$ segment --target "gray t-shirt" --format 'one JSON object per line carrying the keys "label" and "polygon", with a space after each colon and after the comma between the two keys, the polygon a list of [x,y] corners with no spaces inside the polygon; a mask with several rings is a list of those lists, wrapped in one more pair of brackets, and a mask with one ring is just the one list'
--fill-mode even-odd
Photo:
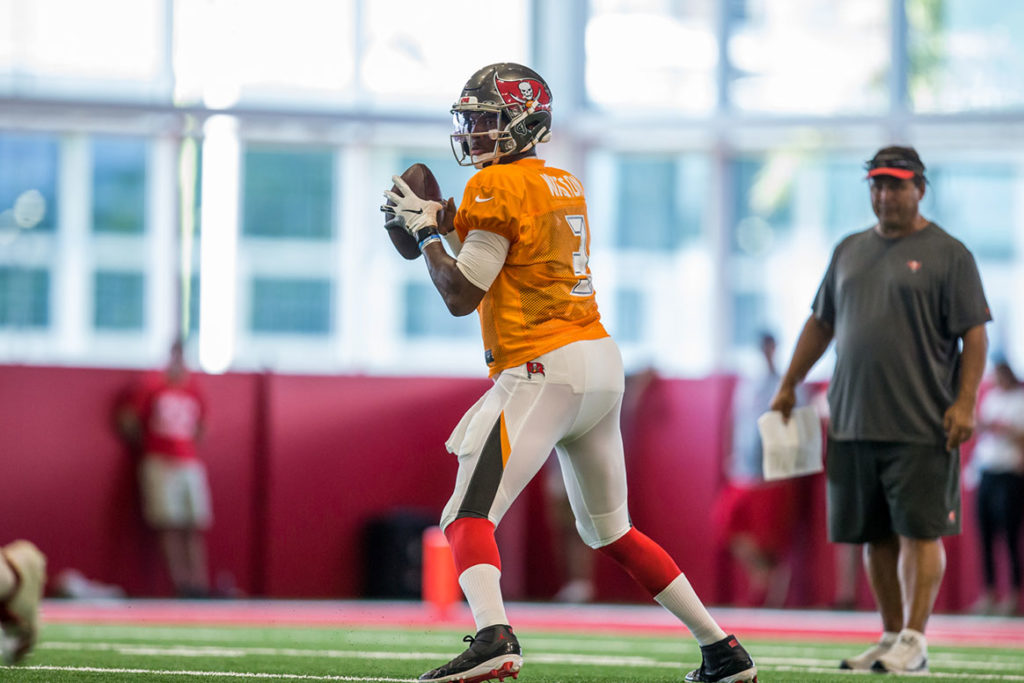
{"label": "gray t-shirt", "polygon": [[868,440],[944,444],[943,416],[958,392],[960,356],[959,339],[968,329],[992,320],[974,258],[964,245],[933,223],[903,238],[884,238],[872,228],[845,237],[836,248],[813,305],[813,316],[833,327],[837,359],[828,392],[832,438],[843,440]]}

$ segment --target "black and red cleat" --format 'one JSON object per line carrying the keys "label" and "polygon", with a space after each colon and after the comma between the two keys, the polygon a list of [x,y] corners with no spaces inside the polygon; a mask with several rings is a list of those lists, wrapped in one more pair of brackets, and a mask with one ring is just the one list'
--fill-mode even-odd
{"label": "black and red cleat", "polygon": [[709,645],[701,646],[702,662],[699,668],[688,673],[684,679],[688,682],[719,683],[757,683],[757,669],[753,661],[747,652],[732,634],[723,639]]}
{"label": "black and red cleat", "polygon": [[481,683],[494,680],[502,681],[506,678],[516,679],[522,665],[522,655],[521,648],[509,625],[495,625],[480,630],[475,636],[466,636],[463,640],[471,644],[469,648],[446,664],[421,675],[418,680],[436,683]]}

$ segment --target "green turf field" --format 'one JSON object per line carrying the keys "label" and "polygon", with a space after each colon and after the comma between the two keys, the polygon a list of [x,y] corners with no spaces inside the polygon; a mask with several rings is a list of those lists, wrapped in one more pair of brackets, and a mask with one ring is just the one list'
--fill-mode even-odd
{"label": "green turf field", "polygon": [[[23,666],[0,668],[0,680],[54,682],[79,681],[200,681],[213,683],[244,680],[363,681],[407,681],[462,650],[461,632],[383,629],[188,627],[48,624],[38,647]],[[686,670],[698,663],[696,647],[690,642],[661,636],[573,634],[561,633],[531,633],[521,636],[526,661],[518,681],[554,683],[561,681],[608,683],[681,681]],[[858,674],[839,672],[835,667],[840,657],[860,651],[857,645],[811,642],[747,641],[760,668],[760,681],[853,681]],[[1024,650],[931,647],[932,678],[955,681],[1024,681]],[[878,680],[901,680],[905,677],[889,676]]]}

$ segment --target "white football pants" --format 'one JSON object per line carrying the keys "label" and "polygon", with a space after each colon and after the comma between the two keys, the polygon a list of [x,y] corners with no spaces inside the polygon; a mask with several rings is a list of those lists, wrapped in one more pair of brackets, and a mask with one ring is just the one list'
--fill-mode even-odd
{"label": "white football pants", "polygon": [[502,371],[493,385],[461,419],[445,446],[458,457],[459,466],[454,493],[442,513],[442,529],[459,517],[486,518],[497,526],[519,494],[539,471],[553,449],[558,453],[563,478],[581,538],[593,548],[604,546],[624,535],[630,527],[627,505],[627,490],[620,418],[624,379],[621,355],[615,341],[609,337],[597,340],[573,342],[534,360],[543,366],[543,375],[532,362]]}

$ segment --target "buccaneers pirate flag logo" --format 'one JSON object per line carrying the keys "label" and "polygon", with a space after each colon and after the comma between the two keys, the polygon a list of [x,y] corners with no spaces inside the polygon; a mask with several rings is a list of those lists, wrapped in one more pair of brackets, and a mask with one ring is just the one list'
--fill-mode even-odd
{"label": "buccaneers pirate flag logo", "polygon": [[507,105],[519,105],[527,109],[549,109],[551,100],[550,94],[540,81],[533,79],[504,80],[496,77],[495,84],[498,91]]}

